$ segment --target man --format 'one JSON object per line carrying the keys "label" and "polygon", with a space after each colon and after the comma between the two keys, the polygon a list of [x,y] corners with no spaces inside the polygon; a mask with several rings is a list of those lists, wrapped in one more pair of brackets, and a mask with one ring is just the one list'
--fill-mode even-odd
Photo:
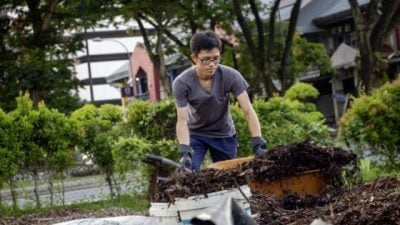
{"label": "man", "polygon": [[201,164],[208,149],[210,150],[212,161],[215,162],[236,158],[237,154],[237,146],[236,131],[230,114],[229,105],[229,94],[233,93],[245,114],[247,122],[252,138],[251,142],[256,157],[264,156],[266,149],[266,141],[262,138],[259,120],[251,104],[246,90],[249,86],[240,73],[232,68],[220,64],[222,43],[218,36],[213,31],[197,32],[192,38],[190,44],[192,54],[191,58],[195,65],[181,73],[175,80],[173,84],[173,90],[177,111],[177,122],[176,131],[181,157],[180,164],[195,171],[199,171]]}

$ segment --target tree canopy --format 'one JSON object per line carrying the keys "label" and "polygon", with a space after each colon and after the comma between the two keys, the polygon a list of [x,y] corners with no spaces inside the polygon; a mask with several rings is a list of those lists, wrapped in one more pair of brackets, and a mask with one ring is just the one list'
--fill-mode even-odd
{"label": "tree canopy", "polygon": [[[57,108],[62,112],[69,112],[79,107],[80,103],[77,91],[81,84],[73,72],[73,55],[83,48],[83,29],[100,25],[99,21],[107,19],[109,24],[116,23],[114,19],[118,16],[122,16],[127,20],[133,20],[137,22],[152,61],[159,71],[167,93],[169,93],[169,80],[164,60],[166,56],[177,53],[190,60],[189,42],[191,35],[200,30],[214,29],[219,32],[223,31],[224,55],[223,62],[240,70],[258,92],[264,87],[266,95],[270,97],[279,90],[282,95],[291,86],[302,71],[315,68],[327,73],[331,72],[328,55],[320,45],[314,45],[298,37],[296,30],[297,19],[302,1],[295,0],[289,21],[278,23],[275,19],[281,0],[276,0],[267,5],[258,0],[240,1],[230,1],[218,0],[210,2],[185,0],[160,1],[92,0],[22,0],[10,1],[2,0],[0,4],[0,108],[6,111],[16,108],[14,100],[20,93],[29,92],[35,106],[43,99],[50,108]],[[393,30],[399,19],[399,1],[385,1],[373,0],[365,9],[360,7],[356,1],[349,0],[359,37],[361,60],[361,68],[360,75],[367,92],[381,75],[386,67],[377,53],[382,46],[385,39]],[[155,33],[147,33],[146,25],[154,28]]]}
{"label": "tree canopy", "polygon": [[107,1],[85,1],[73,0],[69,1],[53,0],[18,0],[16,1],[0,1],[0,7],[1,11],[0,24],[0,107],[7,111],[16,107],[14,100],[20,93],[28,92],[35,105],[44,100],[48,106],[56,108],[64,112],[69,112],[79,106],[79,98],[77,92],[80,83],[74,74],[72,68],[74,63],[72,56],[83,47],[82,42],[83,35],[79,32],[72,32],[82,30],[84,18],[87,26],[93,26],[98,19],[107,16],[103,8],[107,5]]}

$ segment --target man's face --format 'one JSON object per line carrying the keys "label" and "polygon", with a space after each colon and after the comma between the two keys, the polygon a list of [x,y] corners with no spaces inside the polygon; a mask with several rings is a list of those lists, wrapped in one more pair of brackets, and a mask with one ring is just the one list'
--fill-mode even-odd
{"label": "man's face", "polygon": [[196,64],[197,70],[200,74],[199,75],[206,79],[211,78],[215,71],[220,61],[220,52],[218,48],[214,48],[210,50],[202,50],[196,55],[192,55],[192,59]]}

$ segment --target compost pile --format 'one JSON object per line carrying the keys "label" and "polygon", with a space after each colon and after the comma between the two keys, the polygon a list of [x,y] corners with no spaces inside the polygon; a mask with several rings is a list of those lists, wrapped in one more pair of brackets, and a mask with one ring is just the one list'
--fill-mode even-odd
{"label": "compost pile", "polygon": [[176,171],[171,174],[166,181],[160,182],[159,186],[159,190],[155,196],[155,202],[174,202],[176,198],[185,198],[191,196],[205,194],[209,193],[238,187],[242,185],[247,185],[247,180],[245,174],[236,169],[229,170],[204,169],[199,172],[195,173],[191,173]]}
{"label": "compost pile", "polygon": [[337,182],[337,178],[340,171],[343,166],[355,161],[357,155],[339,148],[317,146],[308,141],[304,141],[283,146],[277,147],[268,151],[264,158],[260,159],[255,159],[249,162],[243,164],[234,169],[227,170],[205,169],[195,173],[187,173],[176,171],[169,176],[167,180],[159,183],[159,190],[154,199],[157,202],[174,202],[176,198],[185,198],[191,196],[199,195],[229,189],[243,185],[248,184],[249,179],[272,181],[284,177],[290,176],[296,173],[305,171],[318,169],[323,170],[328,181]]}
{"label": "compost pile", "polygon": [[342,170],[342,167],[356,161],[356,155],[337,147],[321,147],[314,145],[309,141],[305,141],[296,143],[288,145],[278,146],[277,148],[273,149],[266,154],[264,158],[260,159],[256,158],[250,162],[243,164],[241,170],[244,171],[251,170],[252,178],[256,180],[261,180],[272,181],[284,177],[288,177],[305,171],[316,170],[320,170],[324,171],[326,178],[331,179],[336,178]]}
{"label": "compost pile", "polygon": [[252,212],[260,214],[256,221],[261,225],[282,225],[286,224],[301,225],[309,225],[314,219],[319,218],[330,224],[341,225],[346,225],[350,224],[355,225],[374,224],[379,225],[387,224],[400,225],[400,181],[392,177],[385,177],[369,183],[357,185],[350,189],[341,191],[335,190],[320,195],[300,197],[298,196],[287,196],[285,199],[279,200],[271,196],[259,195],[256,194],[251,197],[251,202]]}

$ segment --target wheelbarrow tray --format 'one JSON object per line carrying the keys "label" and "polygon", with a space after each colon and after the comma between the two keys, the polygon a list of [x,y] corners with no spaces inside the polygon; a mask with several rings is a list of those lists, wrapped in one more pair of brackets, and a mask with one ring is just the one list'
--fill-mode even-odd
{"label": "wheelbarrow tray", "polygon": [[[280,178],[272,181],[260,180],[250,180],[248,184],[252,192],[257,192],[261,194],[269,195],[273,195],[278,198],[282,198],[290,194],[296,194],[302,196],[316,194],[320,193],[326,188],[327,184],[325,177],[323,175],[323,171],[319,170],[312,170],[308,171],[302,172],[289,176]],[[232,169],[236,167],[245,162],[251,161],[255,157],[243,157],[245,158],[240,158],[218,162],[212,164],[208,166],[208,168],[221,169]]]}

